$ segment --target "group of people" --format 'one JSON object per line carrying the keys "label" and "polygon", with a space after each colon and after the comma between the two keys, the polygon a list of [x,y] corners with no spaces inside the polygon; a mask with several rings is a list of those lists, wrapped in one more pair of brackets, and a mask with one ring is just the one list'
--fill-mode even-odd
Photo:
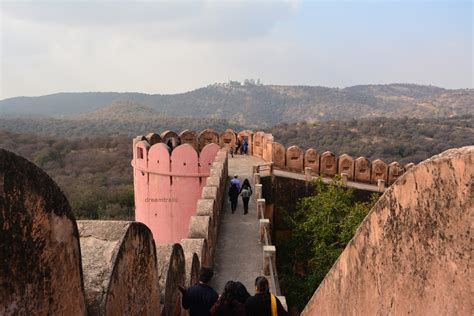
{"label": "group of people", "polygon": [[179,287],[182,293],[182,305],[184,309],[189,309],[191,316],[267,316],[288,315],[281,304],[277,297],[270,293],[268,280],[262,276],[257,277],[255,281],[255,295],[251,296],[244,285],[240,282],[236,281],[228,281],[225,286],[223,293],[219,296],[215,290],[209,284],[214,272],[210,268],[202,267],[200,270],[199,283],[187,289]]}
{"label": "group of people", "polygon": [[241,138],[237,138],[235,145],[235,150],[233,150],[232,151],[233,147],[230,152],[233,158],[234,153],[237,154],[245,154],[245,156],[248,152],[248,140],[242,136]]}
{"label": "group of people", "polygon": [[248,213],[248,206],[250,197],[252,194],[252,189],[249,180],[245,179],[241,185],[240,181],[236,174],[230,182],[230,186],[228,194],[231,205],[231,211],[234,215],[237,207],[239,194],[242,198],[244,209],[244,215]]}

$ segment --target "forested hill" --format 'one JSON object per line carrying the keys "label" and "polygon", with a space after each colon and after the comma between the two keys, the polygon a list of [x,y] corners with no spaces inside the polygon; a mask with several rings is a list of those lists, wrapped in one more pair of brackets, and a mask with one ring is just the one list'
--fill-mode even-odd
{"label": "forested hill", "polygon": [[277,141],[288,147],[292,145],[298,145],[304,149],[315,148],[321,153],[327,150],[333,151],[337,156],[346,153],[354,157],[364,156],[370,159],[382,159],[387,162],[398,161],[403,163],[412,162],[417,163],[432,156],[440,153],[448,149],[472,145],[474,141],[474,115],[466,115],[461,117],[423,119],[409,118],[374,118],[362,120],[338,121],[331,121],[316,123],[303,122],[296,124],[289,124],[283,123],[273,127],[269,130]]}
{"label": "forested hill", "polygon": [[124,101],[118,102],[88,114],[83,114],[68,118],[38,117],[0,117],[0,130],[3,130],[16,133],[24,133],[63,138],[61,137],[75,138],[113,136],[123,136],[129,139],[141,134],[145,135],[153,131],[160,131],[171,130],[179,132],[185,129],[190,129],[198,132],[207,128],[212,128],[218,131],[222,131],[227,128],[231,128],[235,130],[240,130],[244,127],[222,119],[199,117],[172,117],[161,114],[146,106]]}
{"label": "forested hill", "polygon": [[70,117],[96,111],[117,101],[126,100],[149,107],[162,115],[176,117],[215,118],[229,120],[234,123],[252,128],[266,128],[282,122],[344,120],[382,116],[395,118],[404,116],[422,118],[443,117],[457,115],[474,114],[474,89],[451,90],[430,86],[403,84],[352,86],[344,89],[306,86],[284,86],[231,83],[227,84],[216,84],[181,94],[167,95],[154,95],[138,93],[91,92],[87,93],[61,93],[38,97],[17,97],[0,101],[0,116],[6,117],[23,115],[34,116]]}

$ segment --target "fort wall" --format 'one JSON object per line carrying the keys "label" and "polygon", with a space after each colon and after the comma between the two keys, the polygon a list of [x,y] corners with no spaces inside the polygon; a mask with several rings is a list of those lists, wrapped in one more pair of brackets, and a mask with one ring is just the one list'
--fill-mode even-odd
{"label": "fort wall", "polygon": [[311,168],[311,174],[315,176],[332,177],[339,175],[346,174],[349,181],[378,185],[381,179],[384,185],[388,186],[395,182],[407,169],[415,165],[411,163],[404,166],[397,162],[392,162],[389,164],[379,159],[372,161],[364,157],[354,158],[347,154],[342,154],[337,157],[334,153],[327,151],[320,154],[316,149],[312,148],[303,151],[299,146],[295,145],[285,148],[282,144],[275,142],[273,136],[264,132],[260,131],[253,134],[253,146],[252,151],[254,155],[263,159],[267,162],[273,162],[274,168],[299,173],[304,173],[307,167]]}
{"label": "fort wall", "polygon": [[0,149],[0,259],[2,266],[0,272],[0,315],[86,315],[86,308],[82,276],[81,255],[78,229],[68,201],[54,181],[42,170],[26,159],[4,149]]}
{"label": "fort wall", "polygon": [[[318,288],[301,315],[470,315],[474,307],[470,292],[472,276],[471,269],[471,226],[474,203],[473,195],[474,161],[474,146],[446,151],[413,167],[396,181],[382,196],[359,227],[355,235]],[[386,167],[379,169],[385,173]]]}
{"label": "fort wall", "polygon": [[[182,313],[177,285],[188,286],[196,282],[201,262],[206,266],[212,266],[227,178],[227,151],[216,148],[216,143],[207,147],[217,149],[215,155],[207,155],[206,164],[197,166],[210,171],[199,187],[199,195],[185,237],[178,243],[168,243],[155,246],[151,229],[138,222],[110,221],[80,221],[76,223],[68,202],[56,184],[43,171],[27,160],[5,150],[0,150],[0,220],[5,224],[1,229],[0,247],[2,255],[8,257],[9,268],[0,273],[0,313],[4,315],[27,314],[44,315],[49,314],[98,315],[127,313],[131,314],[178,315]],[[162,144],[156,134],[135,138],[134,149],[140,148],[144,151],[133,150],[135,155],[147,155],[149,149]],[[137,165],[147,169],[145,159],[137,160]]]}
{"label": "fort wall", "polygon": [[[134,176],[135,217],[137,221],[145,223],[151,230],[157,244],[176,243],[187,236],[190,218],[196,213],[196,202],[200,197],[203,188],[206,184],[206,180],[210,175],[212,165],[219,150],[219,146],[214,143],[208,144],[198,153],[192,144],[186,143],[177,146],[171,150],[165,143],[160,142],[150,145],[146,139],[134,142],[134,155],[132,163]],[[169,131],[162,133],[162,139],[174,139],[176,133]],[[180,138],[172,142],[180,143]]]}

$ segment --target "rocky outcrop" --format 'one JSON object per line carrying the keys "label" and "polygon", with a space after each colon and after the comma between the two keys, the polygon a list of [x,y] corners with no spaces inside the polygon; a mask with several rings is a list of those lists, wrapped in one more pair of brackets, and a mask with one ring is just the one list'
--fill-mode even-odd
{"label": "rocky outcrop", "polygon": [[160,315],[160,306],[157,261],[154,241],[150,230],[143,224],[135,222],[119,221],[78,221],[84,273],[84,280],[88,311],[88,315]]}
{"label": "rocky outcrop", "polygon": [[470,315],[474,309],[472,298],[472,273],[470,268],[472,248],[472,238],[471,227],[473,210],[474,146],[446,151],[411,168],[389,188],[366,217],[353,238],[325,278],[304,310],[302,315]]}
{"label": "rocky outcrop", "polygon": [[85,315],[86,311],[82,281],[81,254],[77,226],[69,204],[64,195],[51,178],[43,171],[25,159],[0,148],[0,311],[0,315]]}

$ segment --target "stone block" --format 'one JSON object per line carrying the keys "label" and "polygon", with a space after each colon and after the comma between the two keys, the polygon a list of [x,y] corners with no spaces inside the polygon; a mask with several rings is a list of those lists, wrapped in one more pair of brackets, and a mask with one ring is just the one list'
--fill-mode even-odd
{"label": "stone block", "polygon": [[286,154],[286,168],[292,171],[298,172],[302,172],[303,171],[304,159],[304,154],[300,147],[298,146],[292,146],[287,149]]}
{"label": "stone block", "polygon": [[354,167],[354,180],[357,182],[370,183],[371,179],[371,167],[372,169],[371,163],[367,158],[363,157],[360,157],[355,160]]}
{"label": "stone block", "polygon": [[354,178],[354,159],[350,156],[346,154],[342,154],[344,155],[339,156],[338,163],[338,173],[340,174],[344,173],[347,174],[347,180],[352,181]]}
{"label": "stone block", "polygon": [[304,166],[307,167],[311,168],[311,171],[313,175],[317,175],[319,174],[320,166],[320,159],[319,155],[315,149],[311,148],[307,150],[306,150],[304,158]]}
{"label": "stone block", "polygon": [[372,184],[377,184],[377,181],[381,179],[385,181],[385,183],[387,183],[388,169],[388,167],[386,163],[379,159],[372,161],[371,181]]}
{"label": "stone block", "polygon": [[335,155],[331,152],[330,151],[326,151],[321,155],[320,166],[320,172],[321,176],[332,177],[334,177],[337,173],[337,163]]}
{"label": "stone block", "polygon": [[181,294],[178,288],[178,285],[184,286],[186,278],[185,273],[185,259],[183,250],[180,244],[174,243],[176,244],[171,244],[157,245],[157,263],[159,278],[160,295],[161,299],[162,309],[161,315],[166,316],[180,315],[182,311],[181,304]]}
{"label": "stone block", "polygon": [[402,175],[405,171],[404,167],[399,163],[397,162],[393,162],[388,165],[388,184],[391,185]]}
{"label": "stone block", "polygon": [[86,296],[88,315],[114,315],[125,314],[129,315],[156,314],[160,313],[160,295],[158,283],[157,259],[155,245],[151,231],[143,223],[122,221],[113,221],[86,220],[77,222],[80,235],[81,252],[83,265],[84,285]]}

